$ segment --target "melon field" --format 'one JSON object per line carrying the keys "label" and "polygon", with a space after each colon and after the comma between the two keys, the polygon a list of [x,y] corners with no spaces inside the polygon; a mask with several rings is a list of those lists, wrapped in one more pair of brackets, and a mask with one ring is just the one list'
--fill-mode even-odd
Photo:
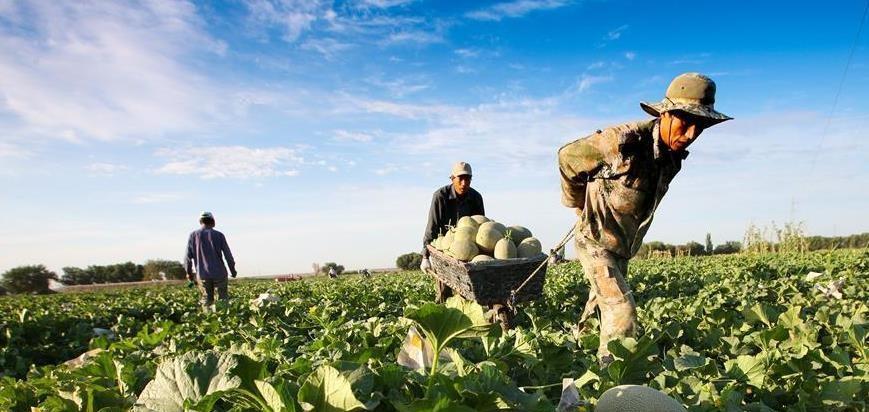
{"label": "melon field", "polygon": [[[631,265],[628,279],[633,288],[642,329],[637,338],[610,343],[616,361],[603,371],[598,367],[595,318],[579,329],[575,325],[589,292],[578,263],[570,262],[549,268],[542,299],[522,306],[517,327],[507,332],[485,322],[482,307],[453,299],[449,305],[433,305],[434,283],[418,271],[373,276],[292,282],[240,281],[230,283],[231,302],[211,313],[198,306],[198,291],[180,285],[101,292],[0,298],[0,410],[23,411],[150,411],[303,411],[371,410],[376,411],[555,411],[561,399],[565,378],[583,402],[564,410],[592,410],[603,391],[621,384],[642,384],[660,390],[693,411],[866,411],[869,392],[869,361],[867,357],[869,250],[859,249],[792,255],[738,255],[635,261]],[[64,364],[89,351],[87,359]],[[427,341],[434,356],[424,356]]]}

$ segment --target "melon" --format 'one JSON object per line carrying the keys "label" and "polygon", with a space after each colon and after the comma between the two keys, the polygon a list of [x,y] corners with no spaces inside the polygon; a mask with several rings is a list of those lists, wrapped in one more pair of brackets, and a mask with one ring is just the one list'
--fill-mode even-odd
{"label": "melon", "polygon": [[454,231],[454,239],[459,236],[463,236],[470,237],[473,241],[475,238],[478,230],[476,226],[458,226]]}
{"label": "melon", "polygon": [[683,412],[687,410],[676,400],[657,390],[645,386],[635,385],[620,385],[605,391],[600,397],[595,408],[596,412]]}
{"label": "melon", "polygon": [[475,230],[480,224],[470,216],[465,216],[460,218],[456,226],[457,228],[466,227],[473,227]]}
{"label": "melon", "polygon": [[473,238],[463,236],[459,236],[453,240],[449,250],[450,254],[456,259],[464,261],[468,261],[475,257],[479,252],[478,248]]}
{"label": "melon", "polygon": [[491,219],[489,219],[483,215],[475,215],[470,217],[479,224],[481,224],[489,221]]}
{"label": "melon", "polygon": [[476,238],[475,238],[477,246],[483,251],[487,253],[492,253],[498,241],[504,237],[503,231],[498,229],[495,222],[487,222],[480,225],[477,232]]}
{"label": "melon", "polygon": [[517,248],[513,242],[508,235],[507,235],[496,243],[494,250],[494,257],[497,259],[509,259],[517,257]]}
{"label": "melon", "polygon": [[454,239],[454,233],[452,229],[451,228],[444,236],[440,243],[440,244],[442,248],[441,250],[449,250]]}
{"label": "melon", "polygon": [[536,256],[542,253],[542,247],[538,239],[530,237],[523,240],[517,247],[517,251],[518,257],[523,258],[528,258]]}
{"label": "melon", "polygon": [[527,238],[532,237],[532,234],[530,230],[522,226],[515,225],[507,228],[511,234],[510,236],[515,245],[519,245],[523,240]]}
{"label": "melon", "polygon": [[471,263],[483,263],[491,261],[494,261],[494,258],[490,256],[484,254],[480,254],[476,256],[471,260]]}

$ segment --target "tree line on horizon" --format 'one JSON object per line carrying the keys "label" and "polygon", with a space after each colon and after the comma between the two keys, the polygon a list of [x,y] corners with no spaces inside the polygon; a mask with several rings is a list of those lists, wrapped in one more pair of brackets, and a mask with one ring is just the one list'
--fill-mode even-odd
{"label": "tree line on horizon", "polygon": [[[68,286],[132,282],[154,280],[186,279],[186,274],[182,264],[178,261],[164,260],[149,260],[143,265],[130,262],[108,265],[91,265],[84,268],[64,267],[62,277],[42,265],[29,265],[16,267],[4,272],[0,278],[0,294],[52,293],[49,287],[52,280],[56,281]],[[682,245],[673,245],[658,241],[644,242],[637,254],[637,258],[646,258],[654,256],[656,250],[672,256],[681,255],[698,256],[739,253],[743,251],[756,252],[773,251],[783,251],[777,245],[793,241],[794,236],[779,237],[780,242],[762,240],[765,248],[757,248],[757,241],[748,236],[749,248],[743,248],[743,242],[729,241],[716,245],[712,245],[711,234],[707,234],[704,244],[692,241]],[[849,248],[869,248],[869,232],[844,236],[796,236],[800,247],[792,250],[797,251],[808,251]],[[404,270],[413,270],[419,267],[420,255],[414,252],[399,256],[395,265]],[[320,269],[326,273],[333,265],[339,273],[344,272],[344,267],[330,261]]]}

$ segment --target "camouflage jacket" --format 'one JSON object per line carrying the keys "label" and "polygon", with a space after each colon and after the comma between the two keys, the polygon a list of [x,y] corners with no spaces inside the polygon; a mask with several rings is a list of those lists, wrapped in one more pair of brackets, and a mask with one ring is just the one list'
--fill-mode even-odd
{"label": "camouflage jacket", "polygon": [[650,225],[655,211],[673,178],[680,170],[682,161],[688,152],[674,153],[661,143],[658,137],[658,121],[656,119],[615,126],[569,143],[559,149],[558,154],[562,188],[562,202],[565,206],[579,209],[581,213],[577,228],[577,240],[593,243],[624,258],[631,258],[637,252]]}

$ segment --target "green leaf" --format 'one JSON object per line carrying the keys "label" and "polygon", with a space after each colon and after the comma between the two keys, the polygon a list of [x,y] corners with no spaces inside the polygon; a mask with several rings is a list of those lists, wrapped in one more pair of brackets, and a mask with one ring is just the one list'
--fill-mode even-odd
{"label": "green leaf", "polygon": [[856,396],[860,393],[863,383],[857,378],[849,377],[841,380],[822,383],[820,395],[822,402],[826,405],[843,407],[849,405],[856,400]]}
{"label": "green leaf", "polygon": [[751,355],[741,355],[734,359],[729,360],[725,362],[725,370],[728,375],[736,379],[747,382],[752,385],[758,388],[763,388],[764,381],[766,376],[766,368],[764,364],[764,359],[762,354],[753,356]]}
{"label": "green leaf", "polygon": [[164,361],[158,368],[154,380],[148,383],[140,395],[134,410],[141,411],[180,412],[184,411],[185,405],[192,405],[204,400],[218,400],[221,394],[241,386],[242,380],[232,372],[239,364],[238,355],[232,354],[196,353],[190,352],[181,356]]}
{"label": "green leaf", "polygon": [[266,403],[273,412],[295,412],[295,403],[290,394],[286,392],[282,386],[275,387],[272,383],[262,380],[256,380],[255,384],[260,394]]}
{"label": "green leaf", "polygon": [[310,375],[300,389],[298,395],[299,402],[305,411],[331,412],[359,410],[366,409],[364,405],[358,400],[352,390],[351,383],[346,377],[342,376],[338,370],[328,365],[320,367]]}
{"label": "green leaf", "polygon": [[682,371],[686,370],[693,369],[705,366],[708,361],[707,357],[697,355],[688,354],[682,355],[673,359],[674,364],[676,371]]}

